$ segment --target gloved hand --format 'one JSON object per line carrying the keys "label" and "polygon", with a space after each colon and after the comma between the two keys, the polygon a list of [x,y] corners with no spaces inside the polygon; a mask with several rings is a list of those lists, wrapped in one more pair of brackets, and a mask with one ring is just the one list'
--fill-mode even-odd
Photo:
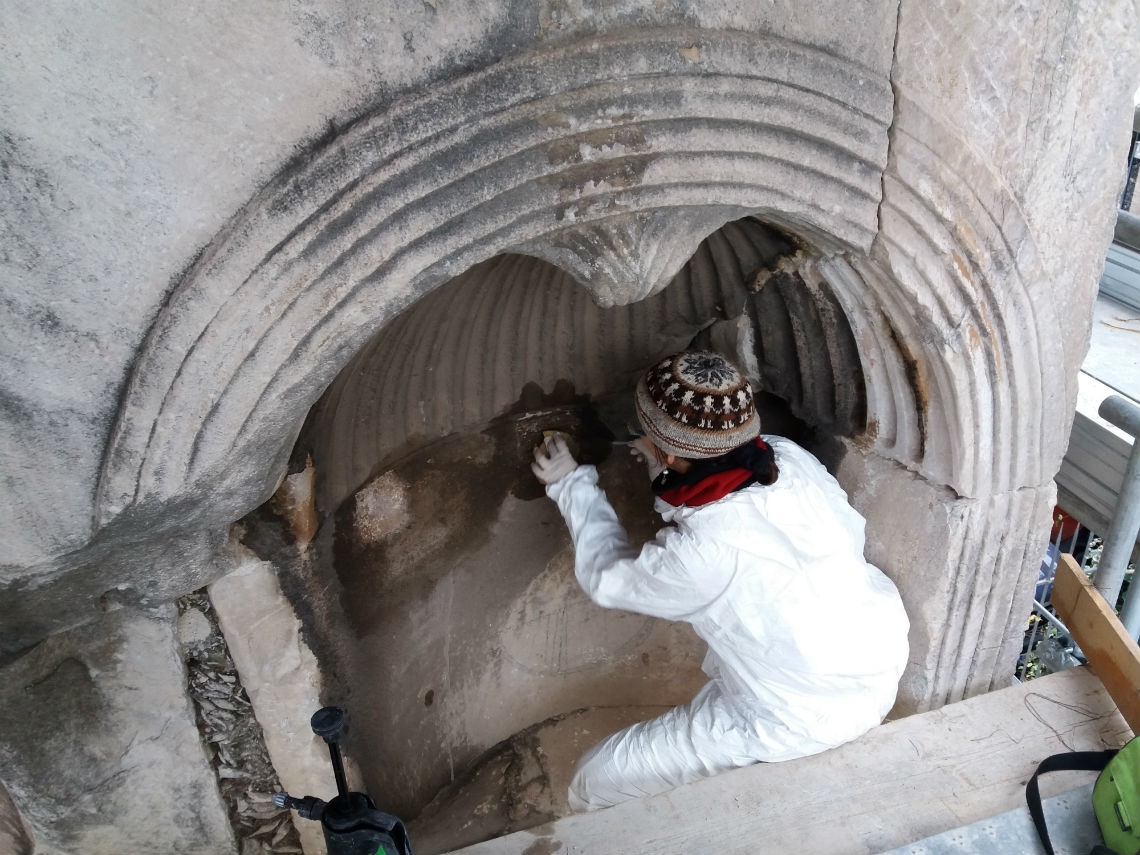
{"label": "gloved hand", "polygon": [[550,436],[545,439],[544,443],[535,448],[534,452],[535,462],[531,468],[538,480],[545,485],[554,483],[564,477],[577,468],[578,464],[574,459],[565,441],[560,436]]}
{"label": "gloved hand", "polygon": [[638,437],[630,446],[630,452],[634,457],[647,466],[650,481],[655,480],[659,474],[667,468],[665,464],[658,459],[655,447],[651,445],[645,437]]}

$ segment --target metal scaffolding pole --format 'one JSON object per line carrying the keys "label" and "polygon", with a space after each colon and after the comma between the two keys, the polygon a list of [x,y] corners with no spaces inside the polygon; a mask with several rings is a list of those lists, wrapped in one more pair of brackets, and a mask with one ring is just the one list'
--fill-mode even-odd
{"label": "metal scaffolding pole", "polygon": [[[1133,402],[1119,396],[1110,396],[1103,401],[1098,411],[1101,417],[1133,436],[1132,448],[1126,467],[1110,529],[1105,536],[1105,545],[1094,581],[1095,586],[1111,606],[1117,600],[1140,527],[1140,442],[1136,441],[1140,433],[1140,408]],[[1134,581],[1130,588],[1120,617],[1130,635],[1135,639],[1140,632],[1140,597],[1136,592],[1137,586]]]}

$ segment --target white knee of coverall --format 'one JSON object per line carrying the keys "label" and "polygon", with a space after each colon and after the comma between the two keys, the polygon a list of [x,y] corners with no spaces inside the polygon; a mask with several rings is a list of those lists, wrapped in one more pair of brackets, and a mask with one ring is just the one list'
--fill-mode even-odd
{"label": "white knee of coverall", "polygon": [[723,697],[717,683],[709,682],[689,704],[677,707],[654,719],[633,725],[606,738],[587,751],[580,762],[569,787],[569,805],[574,812],[584,812],[614,805],[630,799],[654,795],[720,772],[757,762],[754,740],[749,738],[750,726]]}

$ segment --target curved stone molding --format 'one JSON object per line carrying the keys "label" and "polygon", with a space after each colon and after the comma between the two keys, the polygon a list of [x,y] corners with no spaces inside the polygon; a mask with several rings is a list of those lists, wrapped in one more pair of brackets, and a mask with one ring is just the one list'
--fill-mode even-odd
{"label": "curved stone molding", "polygon": [[876,450],[963,496],[976,497],[1042,485],[1057,469],[1066,444],[1066,373],[1059,349],[1047,346],[1061,328],[1054,306],[1032,291],[1045,280],[1026,221],[1013,195],[989,166],[948,127],[900,97],[888,169],[885,174],[880,233],[869,256],[851,254],[823,261],[819,269],[833,287],[859,343],[867,383],[869,439]]}
{"label": "curved stone molding", "polygon": [[[205,250],[174,291],[149,334],[132,374],[107,451],[97,497],[96,524],[102,526],[131,504],[206,490],[238,511],[259,500],[271,486],[233,464],[250,456],[277,458],[294,436],[299,417],[368,338],[416,298],[482,260],[513,247],[534,248],[549,234],[549,252],[568,265],[565,246],[574,243],[578,272],[593,264],[606,272],[592,281],[604,301],[629,301],[645,293],[622,278],[646,273],[643,262],[631,269],[613,252],[594,255],[581,236],[613,242],[624,232],[644,242],[647,228],[614,227],[614,217],[650,214],[649,274],[659,283],[682,252],[664,247],[678,228],[663,225],[673,212],[715,205],[726,219],[752,211],[828,251],[867,251],[874,237],[893,98],[887,81],[868,70],[799,44],[745,33],[649,29],[571,44],[503,62],[356,123],[282,172]],[[705,46],[696,62],[689,49],[697,36]],[[695,223],[697,234],[706,234],[716,218]],[[573,210],[575,236],[565,232]]]}
{"label": "curved stone molding", "polygon": [[1041,532],[1048,530],[1054,492],[1051,485],[966,499],[881,455],[860,450],[858,439],[846,443],[849,451],[841,460],[836,476],[849,487],[852,503],[868,520],[867,558],[896,579],[910,619],[910,663],[901,682],[896,713],[902,714],[929,709],[1008,684],[1024,639],[1025,620],[1041,561]]}
{"label": "curved stone molding", "polygon": [[924,457],[926,404],[920,396],[920,382],[900,346],[899,334],[889,319],[900,311],[898,304],[890,306],[890,312],[883,305],[883,293],[891,288],[890,280],[873,267],[845,256],[819,260],[815,273],[830,285],[843,311],[859,349],[866,399],[866,423],[862,443],[909,468],[916,468]]}
{"label": "curved stone molding", "polygon": [[922,474],[953,487],[962,495],[977,496],[1042,485],[1056,472],[1067,441],[1065,419],[1057,415],[1068,406],[1063,389],[1068,380],[1060,349],[1048,345],[1060,331],[1060,319],[1040,286],[1045,280],[1023,212],[1012,194],[984,158],[974,153],[951,129],[900,98],[890,164],[885,177],[881,232],[871,259],[896,286],[888,293],[899,304],[891,317],[912,361],[917,396],[925,396]]}
{"label": "curved stone molding", "polygon": [[1052,484],[1038,489],[1028,489],[990,496],[968,503],[953,522],[954,535],[945,568],[960,570],[941,603],[942,608],[929,651],[933,691],[926,704],[932,708],[1009,685],[1009,677],[1024,640],[1026,616],[1017,606],[1029,602],[1037,581],[1041,558],[1041,540],[1033,534],[1049,531],[1055,494]]}

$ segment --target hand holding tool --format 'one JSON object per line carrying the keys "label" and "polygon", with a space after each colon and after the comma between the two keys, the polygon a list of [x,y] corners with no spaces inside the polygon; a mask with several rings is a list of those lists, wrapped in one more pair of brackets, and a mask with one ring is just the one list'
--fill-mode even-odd
{"label": "hand holding tool", "polygon": [[543,444],[535,448],[534,454],[535,460],[531,468],[538,480],[545,485],[554,483],[564,477],[577,468],[578,464],[575,460],[563,436],[556,434],[546,438]]}

